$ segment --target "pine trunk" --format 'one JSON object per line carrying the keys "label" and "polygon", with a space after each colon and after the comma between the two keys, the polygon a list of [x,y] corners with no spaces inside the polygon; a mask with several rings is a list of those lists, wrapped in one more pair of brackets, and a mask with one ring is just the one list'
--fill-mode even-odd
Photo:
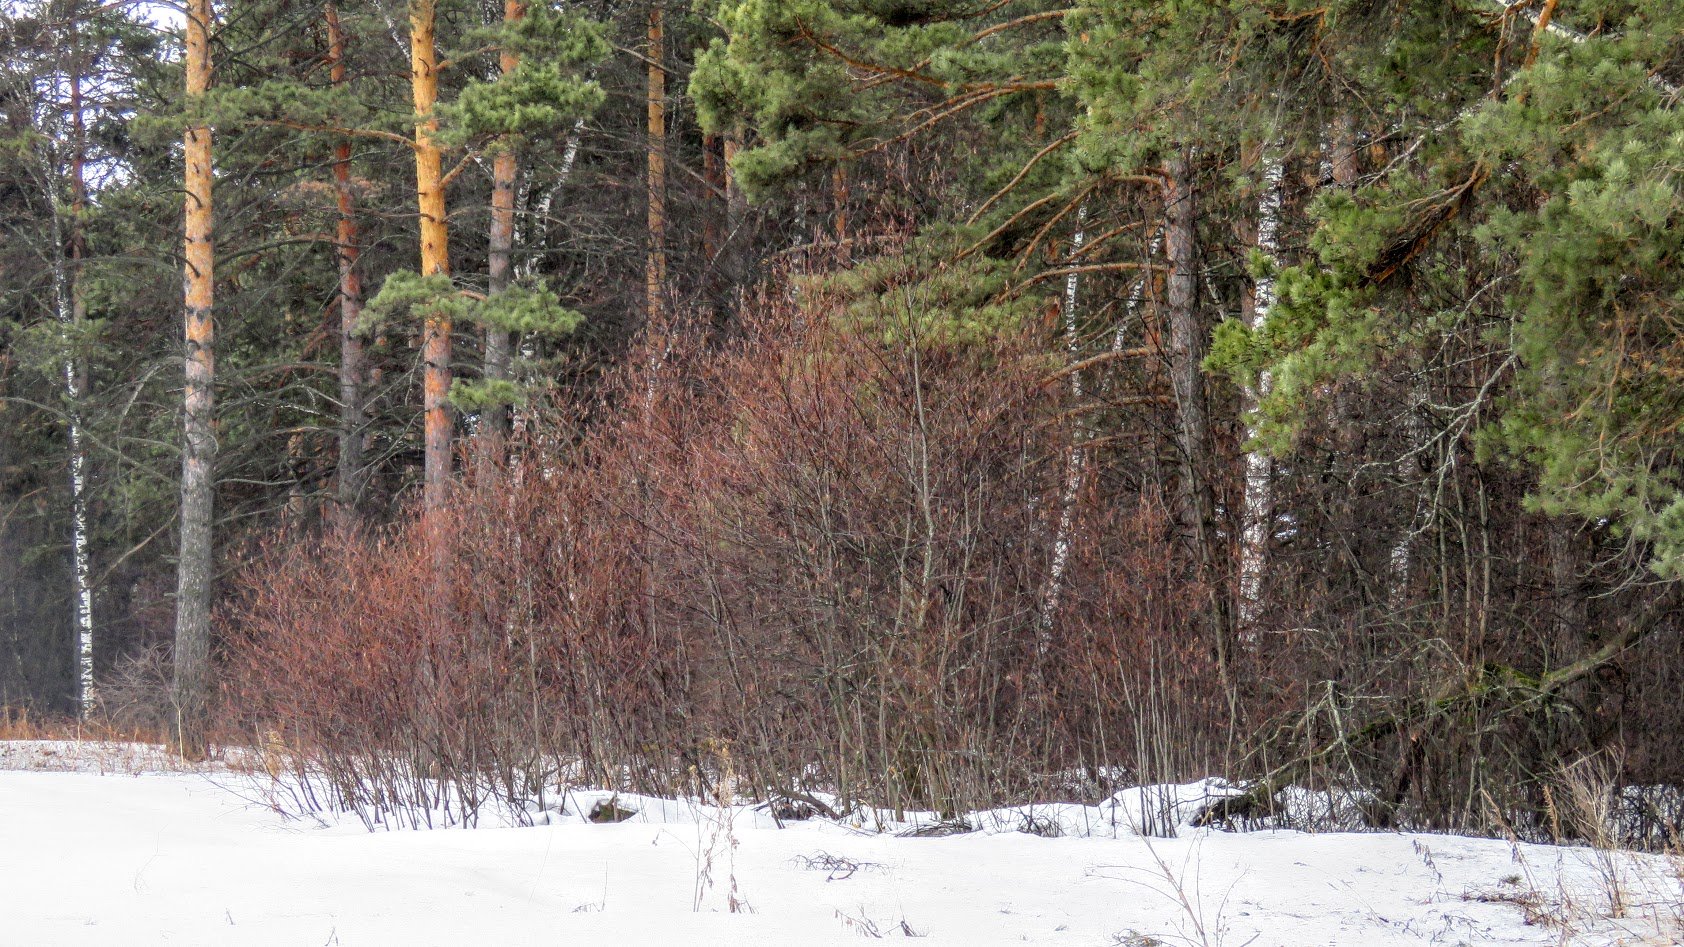
{"label": "pine trunk", "polygon": [[[719,208],[723,211],[726,184],[723,163],[723,142],[720,135],[708,134],[703,137],[702,158],[703,162],[702,175],[710,197],[719,199]],[[723,213],[715,211],[710,199],[709,210],[703,215],[702,236],[703,256],[712,272],[716,273],[721,261],[721,230]]]}
{"label": "pine trunk", "polygon": [[664,43],[664,12],[659,2],[652,2],[648,9],[647,136],[647,217],[648,245],[646,267],[646,315],[648,324],[653,325],[662,313],[667,274],[666,145]]}
{"label": "pine trunk", "polygon": [[1186,513],[1202,547],[1209,523],[1212,504],[1206,482],[1207,462],[1211,453],[1209,420],[1203,378],[1204,341],[1196,295],[1197,276],[1196,215],[1190,179],[1190,162],[1185,152],[1178,151],[1168,166],[1165,241],[1170,267],[1165,294],[1170,337],[1171,383],[1178,416],[1178,435],[1182,466],[1181,489]]}
{"label": "pine trunk", "polygon": [[[339,287],[341,360],[339,369],[340,421],[338,434],[337,513],[341,524],[352,524],[367,481],[363,455],[366,420],[366,368],[363,341],[358,329],[362,306],[361,277],[357,267],[360,250],[360,235],[355,209],[351,161],[351,142],[344,138],[336,144],[333,177],[338,212],[336,241]],[[328,3],[325,13],[329,39],[330,80],[337,87],[347,83],[344,38],[336,3]]]}
{"label": "pine trunk", "polygon": [[1168,164],[1165,200],[1165,243],[1170,265],[1166,291],[1170,339],[1170,369],[1172,389],[1177,412],[1183,514],[1193,534],[1198,561],[1212,590],[1218,660],[1226,676],[1229,654],[1228,604],[1217,554],[1213,493],[1208,477],[1213,465],[1213,447],[1203,370],[1207,344],[1197,301],[1197,231],[1190,154],[1178,147]]}
{"label": "pine trunk", "polygon": [[[213,521],[215,441],[214,422],[214,384],[212,154],[211,129],[195,123],[185,133],[185,230],[184,241],[185,363],[184,426],[173,687],[177,747],[183,755],[198,756],[203,754],[209,668],[211,594],[213,577]],[[189,0],[187,8],[185,58],[187,104],[190,110],[202,103],[209,86],[211,70],[209,39],[212,11],[210,0]]]}
{"label": "pine trunk", "polygon": [[[438,91],[435,39],[435,0],[412,0],[410,8],[412,94],[416,124],[415,143],[417,198],[420,219],[421,275],[428,276],[449,274],[448,231],[441,151],[435,139],[439,127],[434,113]],[[423,317],[424,503],[428,512],[442,508],[451,467],[451,422],[447,401],[451,380],[451,324],[447,315],[434,309]]]}
{"label": "pine trunk", "polygon": [[741,231],[747,219],[747,199],[737,179],[733,164],[741,148],[741,138],[735,134],[727,134],[723,142],[723,171],[725,195],[725,227],[723,253],[723,268],[731,307],[736,306],[736,296],[746,277],[743,251],[745,236]]}
{"label": "pine trunk", "polygon": [[[515,232],[515,195],[518,173],[517,156],[511,147],[506,147],[493,158],[493,186],[488,244],[488,291],[492,296],[504,291],[510,286]],[[484,353],[483,376],[486,381],[506,381],[511,378],[512,340],[509,332],[496,326],[487,326]],[[486,408],[481,417],[482,432],[492,451],[508,435],[510,412],[507,406],[495,405]],[[525,16],[525,4],[520,0],[505,0],[503,17],[506,24],[518,23]],[[518,67],[520,60],[517,54],[505,48],[499,58],[500,71],[505,77]]]}

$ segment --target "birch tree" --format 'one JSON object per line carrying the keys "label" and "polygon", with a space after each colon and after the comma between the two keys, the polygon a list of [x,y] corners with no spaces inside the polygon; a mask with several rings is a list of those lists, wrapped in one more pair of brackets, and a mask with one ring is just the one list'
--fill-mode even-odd
{"label": "birch tree", "polygon": [[[1265,451],[1254,447],[1246,452],[1241,543],[1239,554],[1239,628],[1248,635],[1254,634],[1262,603],[1262,587],[1268,544],[1273,532],[1272,515],[1272,460]],[[1256,245],[1267,269],[1255,281],[1250,325],[1254,332],[1264,330],[1275,301],[1274,272],[1280,265],[1280,229],[1283,206],[1284,162],[1279,152],[1265,147],[1261,159],[1261,192],[1258,199]],[[1268,394],[1272,377],[1265,371],[1246,390],[1246,413],[1255,412],[1259,398]],[[1247,424],[1247,439],[1256,439],[1255,426]]]}

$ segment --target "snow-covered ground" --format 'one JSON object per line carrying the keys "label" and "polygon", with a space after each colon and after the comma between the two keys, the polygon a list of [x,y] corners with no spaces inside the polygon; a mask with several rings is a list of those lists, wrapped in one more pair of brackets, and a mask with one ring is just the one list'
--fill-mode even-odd
{"label": "snow-covered ground", "polygon": [[[1109,806],[996,812],[975,819],[981,831],[938,837],[909,837],[816,820],[778,825],[766,813],[623,796],[617,804],[639,814],[620,824],[591,824],[581,816],[606,794],[573,793],[538,826],[369,832],[354,817],[331,824],[287,818],[273,808],[263,783],[228,772],[171,770],[165,755],[144,750],[0,743],[0,945],[149,944],[404,945],[442,944],[781,945],[854,944],[863,938],[915,936],[945,944],[1200,945],[1322,945],[1671,944],[1684,904],[1674,866],[1665,859],[1430,835],[1193,831],[1151,840],[1131,832],[1143,794],[1123,794]],[[1625,898],[1624,917],[1610,917],[1610,873]]]}

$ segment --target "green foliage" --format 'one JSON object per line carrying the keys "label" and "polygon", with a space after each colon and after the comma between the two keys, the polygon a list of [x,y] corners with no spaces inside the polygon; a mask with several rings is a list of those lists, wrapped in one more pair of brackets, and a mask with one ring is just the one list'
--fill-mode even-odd
{"label": "green foliage", "polygon": [[[1538,473],[1534,506],[1549,514],[1575,514],[1612,527],[1649,546],[1652,567],[1667,577],[1684,577],[1684,445],[1677,418],[1684,417],[1684,352],[1679,317],[1684,291],[1684,120],[1671,96],[1650,78],[1655,66],[1677,56],[1670,40],[1684,30],[1684,10],[1664,2],[1625,2],[1575,12],[1579,30],[1602,14],[1602,30],[1580,42],[1548,35],[1534,64],[1514,70],[1500,94],[1444,78],[1474,74],[1477,44],[1450,48],[1470,61],[1463,72],[1443,66],[1376,85],[1392,102],[1417,103],[1422,114],[1454,112],[1417,132],[1420,139],[1386,179],[1356,195],[1329,195],[1315,204],[1314,260],[1279,274],[1280,301],[1260,333],[1233,322],[1221,328],[1209,365],[1244,383],[1269,370],[1275,387],[1260,409],[1262,440],[1280,452],[1315,406],[1317,389],[1333,379],[1362,375],[1386,353],[1464,330],[1473,298],[1457,309],[1421,305],[1424,291],[1471,277],[1484,282],[1504,326],[1487,331],[1486,343],[1508,353],[1503,387],[1475,409],[1487,420],[1477,435],[1482,457],[1525,465]],[[1384,39],[1392,68],[1424,62],[1426,53],[1407,22],[1400,34]],[[1460,205],[1449,196],[1479,167],[1501,169],[1477,181]],[[1382,282],[1375,263],[1385,258],[1404,261],[1406,274]]]}
{"label": "green foliage", "polygon": [[472,37],[488,46],[517,52],[521,57],[515,69],[494,79],[469,81],[452,102],[439,107],[441,126],[440,141],[447,146],[460,146],[478,138],[509,139],[551,130],[594,113],[605,99],[601,85],[581,73],[607,57],[610,51],[603,27],[592,20],[537,4],[520,21],[478,31]]}
{"label": "green foliage", "polygon": [[977,234],[961,227],[955,230],[937,229],[920,238],[902,252],[877,258],[817,282],[815,290],[842,303],[849,325],[893,345],[916,340],[935,345],[983,345],[999,336],[1020,330],[1046,309],[1046,293],[1015,292],[1011,263],[978,254],[963,256],[960,252]]}
{"label": "green foliage", "polygon": [[516,136],[554,128],[572,120],[590,115],[600,106],[604,96],[600,86],[568,74],[560,64],[525,60],[514,70],[493,82],[474,83],[465,88],[455,102],[439,109],[444,126],[439,140],[448,145],[459,144],[478,136]]}
{"label": "green foliage", "polygon": [[328,129],[378,129],[395,133],[405,131],[410,121],[405,116],[375,110],[363,94],[351,86],[313,85],[282,77],[253,83],[236,85],[215,85],[208,91],[202,109],[190,117],[220,128],[246,122],[271,122]]}
{"label": "green foliage", "polygon": [[105,355],[102,337],[107,327],[105,320],[89,319],[78,325],[53,319],[44,319],[18,329],[11,333],[6,346],[16,367],[36,373],[53,385],[62,385],[66,364],[87,364],[89,360]]}
{"label": "green foliage", "polygon": [[463,413],[477,413],[493,408],[526,403],[527,387],[514,381],[503,379],[472,379],[458,378],[453,381],[448,397],[452,406]]}
{"label": "green foliage", "polygon": [[[919,339],[934,345],[974,345],[1018,330],[1044,309],[1049,284],[1023,287],[1030,278],[1009,255],[1046,216],[1029,218],[988,238],[990,226],[1082,174],[1057,154],[1025,173],[1025,163],[1044,146],[1037,135],[1071,117],[1069,97],[1047,86],[1062,73],[1066,55],[1061,6],[1030,2],[959,8],[947,3],[856,0],[722,0],[704,5],[726,33],[699,55],[690,86],[704,129],[738,135],[747,145],[734,161],[737,180],[754,200],[768,199],[838,161],[859,162],[901,139],[917,139],[925,148],[954,149],[953,207],[977,203],[1014,181],[1016,190],[995,203],[979,222],[965,224],[938,214],[898,252],[870,259],[818,281],[812,289],[843,308],[850,326],[889,342]],[[965,140],[973,126],[989,145],[969,148]]]}
{"label": "green foliage", "polygon": [[1510,156],[1541,196],[1532,206],[1497,208],[1475,235],[1492,252],[1516,261],[1507,304],[1514,311],[1513,346],[1520,367],[1503,415],[1484,440],[1494,454],[1533,464],[1540,471],[1539,508],[1613,522],[1654,545],[1656,569],[1671,577],[1684,577],[1684,449],[1678,419],[1684,416],[1684,307],[1684,115],[1651,83],[1639,57],[1653,53],[1650,32],[1684,30],[1684,13],[1656,9],[1648,18],[1628,24],[1629,38],[1556,46],[1555,54],[1517,80],[1517,93],[1470,121],[1469,142],[1495,159]]}
{"label": "green foliage", "polygon": [[[502,292],[477,300],[471,300],[458,311],[460,317],[493,330],[514,333],[535,340],[558,340],[574,332],[584,320],[581,314],[562,305],[558,296],[540,279],[533,285],[514,284]],[[476,412],[497,406],[523,404],[531,384],[503,379],[470,379],[456,378],[448,395],[453,405],[465,412]],[[527,366],[524,371],[517,365],[516,377],[529,378],[538,376],[537,366]]]}
{"label": "green foliage", "polygon": [[1329,123],[1341,115],[1378,113],[1400,123],[1399,134],[1455,115],[1465,89],[1483,89],[1492,52],[1482,14],[1490,11],[1485,0],[1458,0],[1421,4],[1376,4],[1363,0],[1290,0],[1266,5],[1247,0],[1097,0],[1079,5],[1069,16],[1069,86],[1083,104],[1081,156],[1089,168],[1150,166],[1167,143],[1209,143],[1222,148],[1245,142],[1268,142],[1289,152],[1313,153],[1321,147]]}
{"label": "green foliage", "polygon": [[1315,262],[1278,270],[1255,251],[1249,261],[1254,276],[1274,275],[1276,300],[1264,325],[1254,328],[1234,317],[1218,325],[1205,367],[1223,375],[1252,390],[1265,370],[1271,376],[1270,394],[1259,403],[1253,423],[1258,443],[1284,456],[1318,400],[1318,391],[1342,376],[1364,373],[1376,358],[1396,345],[1404,329],[1395,323],[1402,314],[1375,306],[1376,292],[1367,280],[1368,269],[1384,248],[1385,235],[1403,224],[1404,214],[1395,206],[1378,207],[1367,204],[1367,196],[1333,192],[1319,198],[1311,210],[1319,225],[1310,242]]}
{"label": "green foliage", "polygon": [[871,123],[874,109],[870,97],[848,97],[850,83],[845,64],[800,40],[807,34],[825,35],[841,30],[856,40],[865,25],[858,17],[848,17],[824,0],[720,2],[714,14],[730,39],[716,41],[698,57],[690,88],[703,127],[714,132],[754,127],[764,143],[741,154],[735,166],[739,181],[752,197],[815,162],[838,159],[844,152],[849,128],[860,129]]}
{"label": "green foliage", "polygon": [[[408,270],[390,274],[377,294],[367,302],[359,330],[369,334],[377,326],[400,319],[434,315],[543,340],[561,339],[575,331],[584,319],[581,314],[562,305],[557,294],[540,279],[529,285],[517,283],[502,292],[484,297],[459,292],[447,275],[420,276]],[[457,378],[448,396],[458,409],[471,412],[494,406],[522,403],[526,385],[506,380],[472,380]]]}
{"label": "green foliage", "polygon": [[[878,3],[867,0],[717,0],[703,5],[726,33],[698,56],[690,87],[703,128],[717,132],[754,132],[757,137],[739,156],[734,167],[744,188],[757,199],[810,169],[865,150],[918,129],[925,114],[919,110],[985,87],[1057,77],[1063,66],[1063,32],[1054,19],[1043,26],[1001,30],[978,42],[974,37],[1012,19],[1058,9],[1054,3],[1018,2],[987,16],[935,2]],[[1027,92],[998,100],[1003,104],[1032,97]]]}
{"label": "green foliage", "polygon": [[474,301],[460,313],[463,318],[481,325],[507,332],[525,334],[552,339],[564,337],[577,329],[583,318],[581,314],[562,305],[558,296],[543,280],[536,280],[533,285],[514,284],[502,292]]}
{"label": "green foliage", "polygon": [[449,274],[420,275],[412,271],[399,270],[388,275],[378,293],[365,303],[358,329],[364,334],[371,334],[378,326],[417,316],[438,315],[453,319],[460,318],[473,303],[457,291]]}
{"label": "green foliage", "polygon": [[397,320],[434,314],[510,332],[529,333],[543,337],[558,338],[573,332],[583,319],[579,313],[563,306],[556,293],[540,279],[531,285],[515,284],[502,292],[484,298],[458,291],[448,274],[436,274],[423,277],[411,271],[397,271],[388,276],[377,294],[366,302],[359,329],[366,335],[377,327]]}

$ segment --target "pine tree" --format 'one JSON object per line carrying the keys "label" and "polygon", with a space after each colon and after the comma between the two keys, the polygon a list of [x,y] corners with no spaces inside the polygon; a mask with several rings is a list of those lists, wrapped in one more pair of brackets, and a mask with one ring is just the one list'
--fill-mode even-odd
{"label": "pine tree", "polygon": [[[512,255],[514,249],[516,188],[518,173],[517,147],[511,143],[498,150],[493,160],[493,188],[488,239],[488,295],[494,296],[506,292],[511,285]],[[494,324],[485,328],[483,380],[489,384],[508,383],[511,379],[510,365],[512,340],[510,333]],[[502,404],[486,407],[481,419],[487,437],[495,443],[508,434],[508,408]],[[500,76],[511,78],[519,67],[520,57],[518,49],[506,45],[499,55]],[[519,0],[504,0],[503,22],[506,27],[518,25],[525,15],[525,4]]]}
{"label": "pine tree", "polygon": [[[602,102],[600,86],[580,73],[607,52],[599,27],[586,19],[545,8],[506,15],[500,27],[470,38],[501,52],[500,75],[489,81],[466,81],[453,102],[441,102],[435,31],[436,5],[420,0],[411,5],[411,83],[415,121],[416,193],[420,209],[422,264],[418,274],[399,273],[389,277],[368,308],[369,317],[384,321],[400,313],[418,313],[423,323],[424,400],[424,507],[436,510],[442,502],[451,469],[452,407],[498,416],[520,396],[507,371],[509,333],[566,334],[578,323],[577,314],[563,307],[546,285],[519,286],[510,279],[514,232],[513,221],[515,153],[525,136],[574,124]],[[462,295],[450,277],[445,189],[479,154],[493,152],[493,228],[490,261],[496,271],[486,296]],[[452,323],[460,317],[486,325],[489,372],[475,384],[453,379],[450,352]],[[442,168],[446,148],[465,151],[450,173]],[[492,419],[490,429],[495,437],[503,423]]]}
{"label": "pine tree", "polygon": [[645,51],[648,72],[646,98],[647,106],[647,139],[648,165],[646,185],[647,193],[648,243],[646,263],[646,320],[652,325],[662,317],[668,277],[667,246],[666,168],[667,164],[666,119],[665,12],[659,0],[652,0],[648,8],[647,47]]}
{"label": "pine tree", "polygon": [[[420,223],[420,276],[425,280],[449,284],[449,236],[442,149],[437,141],[439,81],[436,47],[436,0],[411,0],[409,11],[411,59],[410,76],[414,110],[415,191]],[[436,305],[425,307],[422,314],[424,485],[424,506],[431,511],[442,507],[451,464],[452,423],[449,414],[448,397],[451,380],[451,322],[446,311]]]}
{"label": "pine tree", "polygon": [[[360,231],[352,179],[352,139],[342,136],[334,145],[333,178],[337,214],[336,243],[340,321],[340,354],[339,377],[340,418],[338,434],[337,491],[338,512],[343,523],[354,523],[367,479],[363,447],[366,436],[366,414],[367,370],[360,322],[363,302],[362,277],[358,264],[360,253]],[[336,1],[330,0],[324,8],[324,21],[327,28],[331,83],[342,88],[348,83],[346,59],[346,40]]]}
{"label": "pine tree", "polygon": [[[217,442],[213,425],[215,373],[213,307],[214,295],[213,178],[211,129],[195,116],[185,132],[185,216],[184,249],[186,376],[174,665],[175,737],[180,752],[193,757],[203,753],[209,684],[213,580],[213,509]],[[211,81],[210,36],[215,17],[209,0],[194,0],[187,9],[185,54],[186,106],[190,111],[202,103]]]}

